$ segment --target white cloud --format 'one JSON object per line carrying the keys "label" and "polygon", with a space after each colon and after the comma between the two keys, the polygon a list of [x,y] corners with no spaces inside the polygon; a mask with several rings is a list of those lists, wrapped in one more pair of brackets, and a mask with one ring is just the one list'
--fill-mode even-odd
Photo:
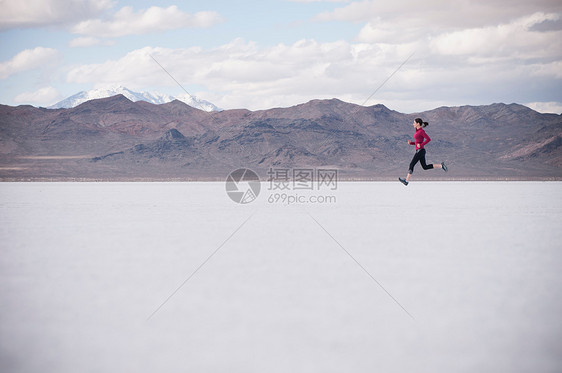
{"label": "white cloud", "polygon": [[558,1],[546,0],[513,0],[509,1],[503,0],[474,1],[466,0],[453,1],[441,0],[426,0],[422,2],[417,0],[401,0],[385,1],[374,0],[370,1],[353,2],[347,6],[319,14],[316,19],[324,21],[335,21],[368,22],[379,19],[394,25],[400,29],[404,26],[412,26],[424,28],[428,30],[436,28],[456,28],[479,27],[507,22],[513,19],[541,11],[548,13],[560,12],[562,7]]}
{"label": "white cloud", "polygon": [[33,49],[27,49],[14,56],[11,60],[0,63],[0,79],[4,79],[14,74],[39,68],[44,66],[49,63],[54,61],[58,56],[58,52],[54,49],[41,47],[37,47]]}
{"label": "white cloud", "polygon": [[[280,44],[272,47],[263,47],[238,39],[226,45],[208,50],[200,48],[179,49],[145,48],[133,51],[118,60],[107,61],[106,63],[77,66],[67,74],[67,82],[98,85],[117,84],[139,89],[164,84],[173,89],[176,83],[151,59],[150,54],[177,80],[187,87],[192,85],[205,87],[207,93],[197,92],[198,96],[211,100],[219,106],[226,108],[243,107],[253,109],[292,105],[315,98],[345,97],[361,104],[383,80],[406,59],[411,51],[397,47],[382,48],[376,45],[352,44],[346,42],[320,43],[313,40],[302,40],[291,45]],[[394,77],[391,86],[396,83],[410,85]],[[401,73],[408,71],[412,66],[406,66]],[[377,103],[378,96],[370,104]]]}
{"label": "white cloud", "polygon": [[[548,98],[558,101],[562,93],[560,81],[562,77],[562,3],[556,1],[540,0],[532,2],[517,0],[507,2],[503,0],[493,0],[485,2],[428,0],[423,2],[408,0],[397,0],[392,2],[370,1],[355,2],[332,11],[319,14],[316,19],[322,21],[342,21],[364,23],[356,38],[356,42],[378,46],[383,50],[392,48],[416,51],[415,60],[417,66],[404,69],[386,86],[385,99],[390,102],[419,104],[413,96],[423,96],[427,101],[466,104],[474,104],[504,101],[517,101],[522,102]],[[402,87],[403,91],[395,90],[390,92],[393,87]]]}
{"label": "white cloud", "polygon": [[365,43],[399,44],[406,43],[417,43],[421,40],[425,39],[425,32],[419,27],[411,25],[402,27],[398,27],[395,23],[378,19],[367,23],[360,31],[357,37],[357,41]]}
{"label": "white cloud", "polygon": [[75,25],[71,30],[72,33],[92,36],[97,37],[117,37],[126,35],[141,34],[183,28],[203,28],[210,27],[222,21],[221,17],[218,13],[211,11],[204,11],[191,14],[179,10],[177,6],[170,6],[166,8],[157,7],[153,6],[145,10],[134,12],[133,8],[128,6],[122,8],[111,16],[111,20],[93,19],[83,21]]}
{"label": "white cloud", "polygon": [[508,56],[522,59],[555,58],[562,58],[562,31],[542,32],[532,31],[532,27],[545,21],[560,19],[559,15],[553,14],[535,13],[535,14],[517,19],[509,23],[479,28],[468,29],[441,34],[434,38],[429,45],[435,53],[447,55],[488,56]]}
{"label": "white cloud", "polygon": [[36,91],[32,92],[26,92],[18,95],[14,98],[14,102],[18,103],[29,104],[34,104],[47,106],[54,103],[61,98],[60,93],[54,88],[49,86],[47,87],[43,87]]}
{"label": "white cloud", "polygon": [[108,40],[104,40],[93,37],[79,37],[73,39],[68,43],[69,47],[87,47],[101,45],[114,45],[115,43],[114,41]]}
{"label": "white cloud", "polygon": [[319,2],[339,3],[348,3],[352,0],[287,0],[290,2],[306,3]]}
{"label": "white cloud", "polygon": [[312,40],[302,40],[290,45],[282,44],[264,47],[252,42],[237,39],[218,48],[206,49],[199,47],[181,49],[145,48],[134,50],[119,59],[97,64],[77,66],[67,74],[67,82],[96,85],[119,84],[139,90],[153,89],[167,91],[177,89],[176,84],[152,59],[151,54],[178,81],[194,94],[224,108],[239,108],[260,109],[298,104],[316,98],[337,98],[361,104],[415,51],[415,55],[365,105],[371,105],[381,102],[396,110],[407,112],[421,111],[444,105],[485,104],[496,102],[532,102],[546,99],[556,101],[560,95],[560,62],[521,59],[510,55],[502,56],[439,54],[428,47],[429,40],[412,43],[393,44],[336,42],[322,43]]}
{"label": "white cloud", "polygon": [[543,77],[558,79],[562,79],[562,60],[559,59],[558,61],[549,62],[545,63],[541,63],[531,64],[533,68],[532,72],[532,76],[534,76],[538,78]]}
{"label": "white cloud", "polygon": [[[121,85],[136,89],[155,84],[157,84],[159,79],[162,79],[161,70],[155,62],[150,58],[150,54],[156,54],[160,49],[147,48],[131,51],[119,60],[112,60],[99,64],[92,64],[82,65],[72,68],[67,75],[67,82],[76,83],[90,83],[98,86],[117,85]],[[162,50],[168,55],[170,50]]]}
{"label": "white cloud", "polygon": [[531,102],[533,103],[529,103],[525,104],[525,105],[534,110],[543,113],[547,113],[562,114],[562,102]]}
{"label": "white cloud", "polygon": [[[159,66],[148,56],[149,52],[171,72],[178,80],[203,82],[205,80],[227,81],[231,84],[253,83],[290,78],[300,72],[294,71],[295,67],[307,64],[311,65],[319,61],[323,62],[322,49],[326,54],[337,48],[337,44],[320,44],[313,41],[300,41],[291,46],[281,44],[274,47],[260,48],[254,43],[247,43],[240,39],[236,39],[232,42],[217,48],[206,50],[199,48],[177,49],[145,48],[131,52],[118,61],[112,61],[99,65],[88,65],[83,68],[93,71],[100,75],[113,76],[109,79],[119,76],[134,79],[140,71],[153,76],[140,77],[136,79],[149,79],[153,82],[160,81],[163,73]],[[70,80],[87,79],[88,74],[83,69],[71,71],[69,75]],[[346,44],[342,42],[340,45],[345,48]],[[117,69],[118,73],[110,74]],[[138,69],[133,68],[138,65]]]}
{"label": "white cloud", "polygon": [[2,11],[0,13],[0,29],[31,27],[38,27],[52,25],[61,25],[95,17],[113,6],[113,1],[109,0],[75,0],[71,1],[65,0],[4,0],[0,2]]}

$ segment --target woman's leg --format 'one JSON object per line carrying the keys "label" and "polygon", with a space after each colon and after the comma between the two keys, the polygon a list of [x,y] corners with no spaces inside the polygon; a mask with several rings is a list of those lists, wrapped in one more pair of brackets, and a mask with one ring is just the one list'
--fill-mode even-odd
{"label": "woman's leg", "polygon": [[443,168],[443,164],[445,163],[435,164],[431,164],[427,165],[426,163],[425,156],[425,149],[423,149],[423,156],[420,160],[421,165],[424,170],[436,168],[437,169],[444,169],[446,172],[447,170]]}
{"label": "woman's leg", "polygon": [[420,158],[422,155],[421,149],[420,151],[417,151],[413,157],[410,163],[407,176],[405,180],[407,181],[408,183],[414,170],[415,165],[420,161]]}
{"label": "woman's leg", "polygon": [[438,169],[442,169],[447,172],[448,171],[444,163],[438,164],[427,164],[425,157],[426,152],[425,149],[419,149],[415,154],[410,163],[408,173],[406,179],[399,178],[400,181],[407,185],[409,182],[415,166],[419,161],[423,169],[426,170],[435,168]]}
{"label": "woman's leg", "polygon": [[[432,169],[436,166],[433,164],[429,164],[429,166],[426,162],[425,156],[426,152],[425,149],[421,149],[420,152],[422,154],[420,157],[420,161],[421,165],[424,170]],[[440,165],[439,166],[440,168]]]}

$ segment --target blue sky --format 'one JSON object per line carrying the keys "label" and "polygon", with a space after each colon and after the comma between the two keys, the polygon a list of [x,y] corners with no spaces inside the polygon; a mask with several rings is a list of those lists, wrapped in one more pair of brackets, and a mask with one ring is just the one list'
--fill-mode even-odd
{"label": "blue sky", "polygon": [[[524,104],[543,112],[562,112],[562,2],[549,0],[525,1],[520,0],[456,1],[428,0],[360,1],[252,0],[226,1],[213,0],[175,2],[171,1],[53,0],[2,0],[0,6],[0,103],[12,105],[27,104],[45,107],[79,91],[118,85],[139,91],[155,91],[175,96],[184,93],[149,56],[156,58],[190,93],[226,109],[245,108],[254,110],[299,104],[315,98],[338,98],[345,101],[369,105],[380,103],[400,112],[417,112],[441,106],[478,105],[499,102]],[[409,60],[369,101],[365,100],[410,56]]]}

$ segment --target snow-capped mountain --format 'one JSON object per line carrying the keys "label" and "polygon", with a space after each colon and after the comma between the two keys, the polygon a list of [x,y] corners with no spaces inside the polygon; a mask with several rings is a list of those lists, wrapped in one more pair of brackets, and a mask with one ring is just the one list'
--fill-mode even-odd
{"label": "snow-capped mountain", "polygon": [[116,87],[104,88],[82,91],[63,100],[49,107],[50,109],[71,108],[90,100],[111,97],[119,94],[123,95],[133,102],[140,101],[144,101],[156,104],[161,104],[173,101],[175,99],[182,101],[191,106],[206,111],[221,111],[218,107],[211,103],[205,100],[199,99],[197,97],[186,94],[175,97],[168,95],[155,92],[144,92],[146,91],[136,92],[125,87],[120,86]]}
{"label": "snow-capped mountain", "polygon": [[202,99],[199,99],[195,96],[191,96],[187,94],[182,94],[184,95],[179,95],[174,98],[183,102],[192,107],[209,112],[214,111],[220,111],[222,110],[210,102]]}

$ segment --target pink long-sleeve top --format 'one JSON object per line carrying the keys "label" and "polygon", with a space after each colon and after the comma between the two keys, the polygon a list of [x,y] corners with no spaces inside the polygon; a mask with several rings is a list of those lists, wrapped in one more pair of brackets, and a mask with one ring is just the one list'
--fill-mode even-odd
{"label": "pink long-sleeve top", "polygon": [[415,145],[416,150],[420,149],[424,149],[424,146],[431,141],[430,137],[427,134],[422,128],[418,128],[420,129],[417,129],[414,135],[414,142],[410,145]]}

